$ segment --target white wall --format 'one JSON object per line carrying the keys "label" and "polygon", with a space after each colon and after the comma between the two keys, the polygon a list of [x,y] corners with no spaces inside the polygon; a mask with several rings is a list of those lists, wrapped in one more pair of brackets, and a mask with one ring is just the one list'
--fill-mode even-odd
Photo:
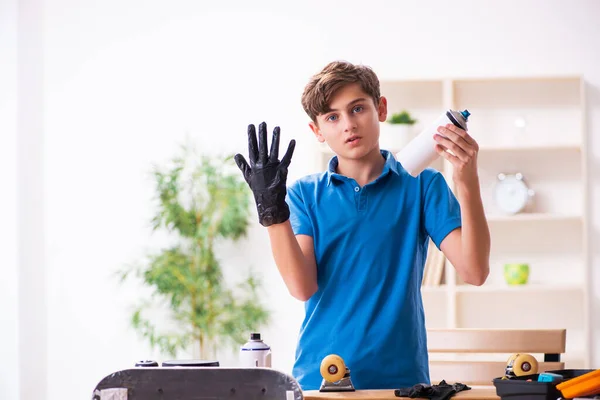
{"label": "white wall", "polygon": [[18,1],[18,26],[17,59],[18,63],[17,142],[17,187],[18,289],[18,314],[19,388],[20,396],[25,399],[34,398],[46,399],[47,393],[48,344],[46,340],[48,331],[47,316],[47,267],[45,253],[45,240],[47,233],[45,226],[45,216],[46,208],[43,171],[45,154],[45,138],[44,59],[43,37],[44,33],[44,4],[39,1]]}
{"label": "white wall", "polygon": [[0,13],[2,17],[0,25],[0,53],[2,61],[0,65],[0,181],[2,185],[0,192],[0,356],[2,360],[0,364],[0,391],[6,399],[17,399],[19,394],[18,341],[18,304],[17,235],[17,217],[16,213],[17,197],[17,117],[16,113],[17,107],[17,1],[0,1]]}
{"label": "white wall", "polygon": [[[584,74],[588,82],[593,189],[592,204],[599,204],[600,143],[591,133],[600,131],[600,34],[597,19],[600,14],[600,1],[516,1],[489,2],[469,1],[415,3],[371,1],[322,2],[313,0],[295,6],[280,2],[224,2],[220,5],[190,1],[129,1],[33,0],[26,3],[43,6],[43,29],[43,87],[30,94],[43,97],[43,105],[32,105],[43,112],[41,168],[34,180],[43,182],[43,231],[25,246],[43,255],[44,297],[36,300],[42,311],[23,308],[25,297],[14,290],[2,294],[2,310],[16,327],[14,302],[19,301],[20,321],[45,320],[46,340],[40,347],[47,369],[43,371],[48,400],[85,398],[101,378],[110,372],[132,366],[138,358],[165,358],[149,350],[128,325],[129,311],[139,294],[133,287],[119,287],[111,273],[141,255],[156,239],[150,237],[148,222],[151,215],[152,186],[147,174],[152,162],[166,160],[187,133],[206,151],[246,151],[245,130],[248,123],[266,122],[282,126],[283,144],[293,137],[299,142],[291,165],[290,180],[313,170],[312,140],[299,101],[304,82],[327,62],[340,58],[372,65],[382,78],[559,74]],[[268,288],[264,299],[274,312],[275,323],[262,332],[274,351],[274,366],[289,372],[303,306],[288,295],[272,261],[265,230],[254,223],[248,239],[236,245],[227,245],[223,258],[230,271],[251,265],[263,272]],[[9,239],[8,282],[16,283],[15,259]],[[594,316],[600,312],[600,273],[594,277]],[[593,209],[592,249],[599,240],[600,214]],[[600,368],[600,322],[595,321],[596,347],[593,367]],[[8,178],[15,182],[15,161],[8,152]],[[236,362],[229,353],[218,355],[224,366]],[[16,225],[15,220],[0,232],[9,238]],[[0,338],[15,343],[14,329]],[[1,72],[2,83],[14,75],[13,71]],[[1,27],[15,15],[2,13]],[[592,257],[596,271],[600,260],[596,249]],[[22,348],[18,356],[23,360],[32,355]],[[64,376],[69,376],[69,394],[65,395]],[[28,374],[28,365],[21,365],[18,374]],[[3,343],[12,358],[18,357],[14,350]],[[31,213],[40,205],[28,201]],[[9,200],[9,211],[16,206]]]}

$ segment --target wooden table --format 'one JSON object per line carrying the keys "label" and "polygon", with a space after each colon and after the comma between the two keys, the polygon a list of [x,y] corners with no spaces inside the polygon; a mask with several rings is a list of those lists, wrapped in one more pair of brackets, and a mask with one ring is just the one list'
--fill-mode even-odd
{"label": "wooden table", "polygon": [[[324,393],[317,390],[303,392],[305,400],[335,399],[376,400],[409,399],[405,398],[396,397],[393,390],[358,390],[354,392],[336,392]],[[494,386],[472,386],[471,390],[462,391],[454,395],[451,399],[489,400],[498,400],[501,398],[496,395],[496,390]]]}

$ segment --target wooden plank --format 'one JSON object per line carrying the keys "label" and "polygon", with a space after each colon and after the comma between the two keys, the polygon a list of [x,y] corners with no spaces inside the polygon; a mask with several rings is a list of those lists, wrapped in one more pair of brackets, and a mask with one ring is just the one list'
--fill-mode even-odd
{"label": "wooden plank", "polygon": [[566,329],[552,329],[544,330],[534,329],[524,330],[502,329],[429,329],[427,332],[429,352],[464,353],[516,353],[520,352],[531,353],[540,353],[561,354],[565,352],[566,334]]}
{"label": "wooden plank", "polygon": [[[317,390],[313,391],[307,391],[303,392],[304,400],[340,399],[357,400],[389,400],[408,399],[406,398],[396,397],[393,390],[358,390],[354,392],[342,392],[322,393]],[[451,398],[454,399],[485,400],[497,400],[501,398],[496,395],[495,387],[491,386],[483,386],[477,387],[473,386],[471,390],[463,391],[458,393]]]}
{"label": "wooden plank", "polygon": [[[468,361],[470,362],[452,361],[430,361],[430,377],[431,383],[439,383],[442,379],[449,383],[454,383],[458,382],[470,385],[492,385],[492,379],[503,376],[507,362]],[[560,362],[539,362],[537,371],[542,372],[550,370],[555,370],[564,369],[564,363]]]}

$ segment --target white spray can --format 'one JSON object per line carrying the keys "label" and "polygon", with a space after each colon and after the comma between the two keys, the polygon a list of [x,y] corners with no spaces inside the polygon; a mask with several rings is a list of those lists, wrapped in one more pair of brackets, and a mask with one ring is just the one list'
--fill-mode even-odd
{"label": "white spray can", "polygon": [[401,151],[396,154],[396,159],[401,163],[403,168],[413,177],[417,176],[434,161],[440,156],[435,150],[436,141],[433,136],[437,131],[438,127],[451,123],[460,128],[467,131],[467,121],[470,114],[469,110],[460,111],[456,111],[449,109],[442,114],[437,120],[427,127],[405,146]]}
{"label": "white spray can", "polygon": [[242,368],[261,367],[271,368],[271,349],[261,338],[260,333],[251,333],[250,340],[240,347],[240,365]]}

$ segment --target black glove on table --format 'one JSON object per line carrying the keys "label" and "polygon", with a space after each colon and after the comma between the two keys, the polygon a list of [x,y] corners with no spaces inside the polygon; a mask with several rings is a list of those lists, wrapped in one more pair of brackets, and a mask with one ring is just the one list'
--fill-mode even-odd
{"label": "black glove on table", "polygon": [[286,195],[286,182],[288,169],[295,146],[295,140],[291,140],[286,153],[280,162],[278,158],[280,128],[275,126],[271,144],[270,155],[267,151],[267,140],[266,123],[262,122],[259,126],[259,139],[258,144],[254,125],[248,125],[249,166],[245,158],[239,153],[235,155],[235,160],[254,195],[260,224],[266,227],[283,222],[289,219],[290,211],[285,199]]}
{"label": "black glove on table", "polygon": [[456,393],[465,390],[470,390],[470,387],[461,383],[456,383],[452,385],[447,384],[443,379],[439,385],[435,385],[417,384],[409,388],[396,389],[394,393],[398,397],[422,398],[426,398],[434,400],[446,400],[452,397]]}

